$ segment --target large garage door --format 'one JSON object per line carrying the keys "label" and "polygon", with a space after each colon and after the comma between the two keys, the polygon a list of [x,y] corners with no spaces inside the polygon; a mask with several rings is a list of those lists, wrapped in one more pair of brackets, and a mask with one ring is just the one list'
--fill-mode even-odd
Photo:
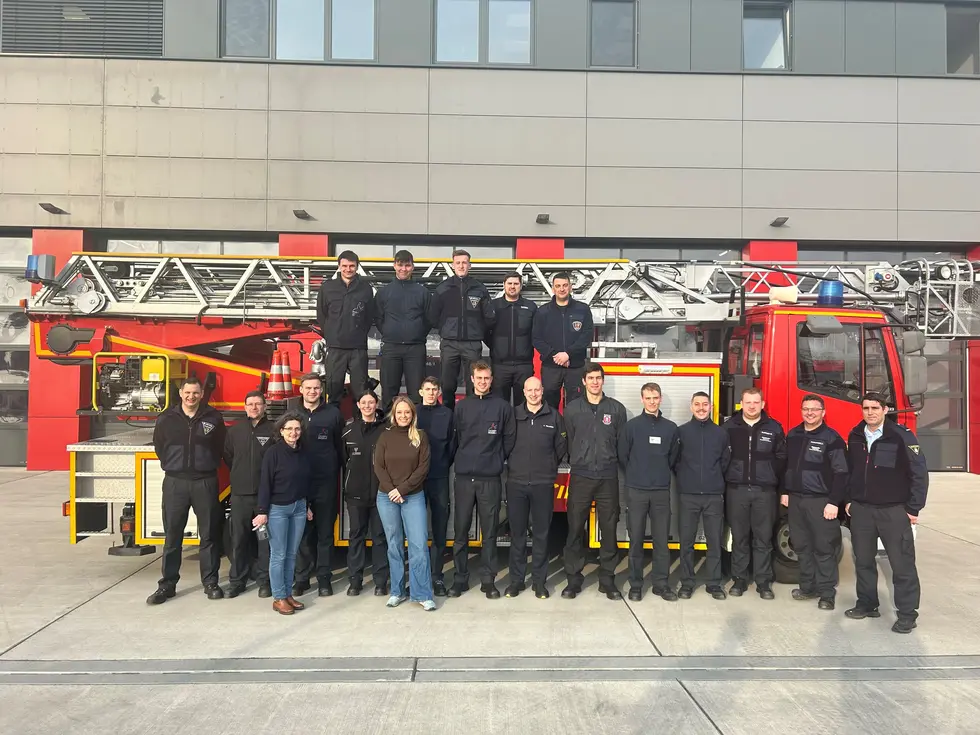
{"label": "large garage door", "polygon": [[963,342],[941,341],[928,341],[925,350],[928,363],[928,390],[923,408],[918,418],[918,435],[930,469],[936,471],[965,471],[967,459],[966,402],[965,388],[966,382],[966,363]]}

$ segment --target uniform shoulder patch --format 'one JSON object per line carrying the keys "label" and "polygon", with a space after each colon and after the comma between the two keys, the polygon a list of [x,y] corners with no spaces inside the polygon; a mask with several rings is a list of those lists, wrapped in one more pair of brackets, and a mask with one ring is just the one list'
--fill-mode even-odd
{"label": "uniform shoulder patch", "polygon": [[915,444],[917,445],[908,445],[908,448],[917,455],[921,454],[920,453],[920,445]]}

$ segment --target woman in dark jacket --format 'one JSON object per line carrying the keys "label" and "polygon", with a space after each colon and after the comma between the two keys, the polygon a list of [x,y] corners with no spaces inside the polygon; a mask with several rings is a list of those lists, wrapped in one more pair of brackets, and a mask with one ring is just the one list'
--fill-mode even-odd
{"label": "woman in dark jacket", "polygon": [[253,528],[267,527],[270,547],[270,582],[274,600],[272,608],[282,615],[290,615],[304,608],[303,604],[295,600],[290,592],[295,569],[296,555],[306,522],[313,517],[310,502],[313,488],[310,459],[304,445],[303,419],[298,413],[287,413],[276,422],[276,429],[283,439],[266,451],[262,464],[258,495],[258,514],[253,520]]}
{"label": "woman in dark jacket", "polygon": [[363,391],[356,402],[360,414],[347,423],[343,434],[344,450],[344,474],[343,489],[349,517],[349,535],[348,562],[350,586],[347,592],[347,596],[358,596],[362,590],[366,550],[366,537],[370,529],[372,541],[372,565],[376,596],[383,596],[389,593],[387,550],[385,534],[376,506],[378,483],[373,466],[375,445],[384,428],[383,415],[378,409],[378,397],[373,391]]}

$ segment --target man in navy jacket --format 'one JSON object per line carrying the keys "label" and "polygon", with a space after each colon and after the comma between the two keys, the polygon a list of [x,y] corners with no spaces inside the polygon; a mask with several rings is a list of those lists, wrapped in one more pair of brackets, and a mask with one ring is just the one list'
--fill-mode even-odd
{"label": "man in navy jacket", "polygon": [[540,354],[542,364],[541,373],[545,402],[556,409],[560,407],[562,386],[565,390],[565,405],[581,396],[583,388],[582,371],[588,356],[588,349],[592,342],[594,325],[589,305],[571,298],[571,287],[569,274],[562,272],[555,275],[552,280],[554,295],[551,301],[540,307],[535,315],[532,334],[533,346]]}

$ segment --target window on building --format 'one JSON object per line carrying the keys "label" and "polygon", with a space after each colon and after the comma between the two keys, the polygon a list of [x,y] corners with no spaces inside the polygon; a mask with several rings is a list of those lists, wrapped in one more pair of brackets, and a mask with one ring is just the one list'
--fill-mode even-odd
{"label": "window on building", "polygon": [[268,58],[270,54],[270,0],[224,0],[222,22],[223,37],[222,50],[223,55],[229,57],[254,58]]}
{"label": "window on building", "polygon": [[375,60],[375,0],[332,0],[331,13],[331,58],[335,60]]}
{"label": "window on building", "polygon": [[636,27],[636,8],[634,0],[591,0],[591,65],[598,67],[632,67],[636,66],[635,53]]}
{"label": "window on building", "polygon": [[480,63],[480,0],[437,0],[436,37],[436,61],[451,63]]}
{"label": "window on building", "polygon": [[789,3],[779,2],[744,2],[743,7],[743,68],[749,70],[785,70],[790,68],[789,58]]}
{"label": "window on building", "polygon": [[278,60],[322,61],[324,57],[324,0],[276,0],[276,36],[275,55]]}
{"label": "window on building", "polygon": [[980,74],[980,8],[951,5],[946,7],[947,19],[947,72],[951,74],[961,74],[976,75]]}
{"label": "window on building", "polygon": [[488,53],[488,63],[515,64],[529,64],[531,60],[531,0],[489,0]]}

